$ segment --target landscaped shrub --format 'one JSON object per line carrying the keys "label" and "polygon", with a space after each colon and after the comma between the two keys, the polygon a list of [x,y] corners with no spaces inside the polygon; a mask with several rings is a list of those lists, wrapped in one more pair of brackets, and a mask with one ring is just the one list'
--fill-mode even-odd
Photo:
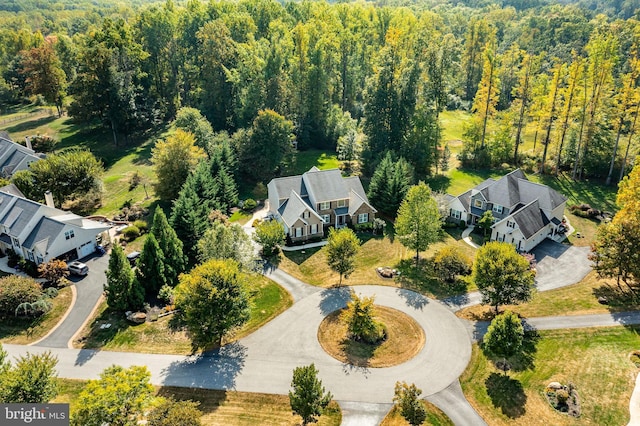
{"label": "landscaped shrub", "polygon": [[8,249],[8,260],[7,262],[8,266],[13,268],[17,266],[19,262],[22,258],[12,249]]}
{"label": "landscaped shrub", "polygon": [[41,134],[43,135],[38,135],[31,137],[30,141],[34,151],[42,153],[45,153],[53,151],[58,141],[53,137],[46,134]]}
{"label": "landscaped shrub", "polygon": [[257,207],[257,203],[254,199],[248,198],[250,199],[245,200],[242,206],[242,209],[246,211],[250,211],[256,208]]}
{"label": "landscaped shrub", "polygon": [[147,233],[148,231],[148,224],[146,221],[142,220],[136,220],[132,225],[138,228],[141,234]]}
{"label": "landscaped shrub", "polygon": [[129,241],[129,242],[134,240],[140,236],[140,230],[137,226],[133,225],[126,227],[122,232],[123,236],[124,236],[125,240]]}
{"label": "landscaped shrub", "polygon": [[42,291],[41,287],[36,281],[31,278],[14,275],[4,277],[0,278],[0,316],[13,316],[19,305],[23,303],[33,303],[40,299],[42,295]]}
{"label": "landscaped shrub", "polygon": [[455,282],[459,275],[467,275],[471,273],[472,264],[470,259],[456,247],[446,246],[436,252],[432,260],[435,271],[439,279],[444,282],[449,283]]}

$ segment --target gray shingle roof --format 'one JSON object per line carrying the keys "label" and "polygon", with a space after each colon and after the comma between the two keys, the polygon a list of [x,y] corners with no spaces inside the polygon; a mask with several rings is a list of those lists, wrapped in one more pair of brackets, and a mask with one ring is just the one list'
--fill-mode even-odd
{"label": "gray shingle roof", "polygon": [[521,179],[518,182],[521,201],[525,204],[537,199],[540,203],[540,207],[544,210],[553,210],[568,199],[564,196],[548,186]]}
{"label": "gray shingle roof", "polygon": [[15,171],[25,169],[27,168],[28,163],[39,160],[41,158],[32,150],[1,136],[0,137],[0,171],[6,176],[11,176]]}
{"label": "gray shingle roof", "polygon": [[23,246],[28,249],[33,249],[36,244],[44,240],[47,240],[46,250],[50,245],[62,231],[65,225],[62,223],[43,216],[24,242]]}
{"label": "gray shingle roof", "polygon": [[306,221],[301,217],[303,212],[308,210],[314,215],[321,219],[317,214],[296,192],[292,190],[287,201],[280,207],[279,212],[285,224],[290,227],[294,225],[297,220],[301,220],[306,223]]}
{"label": "gray shingle roof", "polygon": [[0,219],[0,223],[6,226],[10,229],[10,233],[16,235],[20,233],[32,219],[41,206],[40,204],[27,199],[17,198],[16,201],[6,213],[2,219]]}
{"label": "gray shingle roof", "polygon": [[485,197],[489,202],[510,208],[520,202],[520,196],[521,198],[519,183],[520,179],[526,179],[523,173],[518,169],[502,177],[493,184],[483,190]]}
{"label": "gray shingle roof", "polygon": [[541,229],[548,224],[548,220],[543,212],[540,208],[539,201],[535,200],[520,209],[512,216],[514,220],[518,225],[525,238],[529,238]]}
{"label": "gray shingle roof", "polygon": [[319,202],[343,199],[347,199],[349,196],[349,189],[346,185],[339,169],[334,169],[317,171],[313,170],[304,173],[302,177],[307,188],[313,195],[316,201]]}

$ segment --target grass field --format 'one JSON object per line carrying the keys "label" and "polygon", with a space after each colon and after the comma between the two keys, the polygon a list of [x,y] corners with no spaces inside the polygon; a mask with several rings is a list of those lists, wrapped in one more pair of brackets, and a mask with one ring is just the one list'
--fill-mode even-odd
{"label": "grass field", "polygon": [[[629,359],[630,352],[638,348],[638,327],[612,327],[605,328],[547,331],[539,332],[542,339],[538,340],[533,369],[517,372],[511,372],[506,376],[496,370],[492,363],[484,356],[478,345],[474,345],[470,364],[460,379],[465,395],[471,404],[490,425],[614,425],[626,424],[629,419],[628,405],[638,369]],[[577,419],[556,412],[547,402],[543,394],[546,386],[553,381],[564,383],[571,382],[576,386],[583,414]]]}
{"label": "grass field", "polygon": [[[592,271],[580,283],[554,290],[534,293],[531,302],[516,305],[500,306],[501,312],[508,309],[526,318],[561,315],[576,315],[599,314],[611,312],[620,312],[640,309],[640,301],[634,300],[628,292],[623,292],[611,281],[598,279],[597,274]],[[457,316],[471,320],[489,320],[493,318],[494,312],[491,307],[478,305],[456,312]],[[609,305],[603,305],[598,302],[598,296],[604,296],[608,299]]]}
{"label": "grass field", "polygon": [[[287,396],[266,394],[171,387],[156,387],[156,396],[170,397],[176,400],[192,400],[200,403],[198,408],[204,413],[200,420],[204,426],[228,426],[278,425],[289,426],[300,424],[300,417],[292,415]],[[54,402],[71,404],[71,413],[74,408],[74,403],[86,382],[77,380],[58,379],[59,393]],[[338,426],[341,422],[341,412],[337,403],[332,402],[316,424],[323,426]]]}
{"label": "grass field", "polygon": [[[343,280],[343,284],[348,285],[374,284],[410,288],[428,295],[446,296],[451,295],[448,291],[426,277],[410,276],[398,280],[383,278],[377,273],[376,268],[387,266],[398,269],[407,273],[411,273],[414,252],[405,248],[397,239],[391,240],[390,236],[380,236],[374,237],[370,234],[358,234],[363,243],[355,259],[356,270],[348,278]],[[314,248],[301,251],[292,251],[283,252],[279,267],[295,277],[310,284],[323,287],[331,287],[339,283],[339,276],[327,266],[325,249]],[[454,239],[450,235],[445,233],[441,242],[434,244],[425,252],[421,253],[421,257],[430,257],[439,249],[447,245],[455,245],[470,256],[474,256],[474,249],[462,241]]]}
{"label": "grass field", "polygon": [[57,297],[53,299],[53,307],[48,313],[30,321],[22,318],[10,318],[0,321],[0,341],[4,343],[17,344],[25,345],[36,341],[43,337],[57,324],[68,309],[72,301],[72,291],[70,287],[61,288]]}
{"label": "grass field", "polygon": [[288,175],[297,175],[302,174],[314,166],[322,170],[338,168],[340,164],[335,151],[311,149],[304,151],[299,151],[296,153],[294,166],[289,171]]}
{"label": "grass field", "polygon": [[[103,303],[94,320],[87,325],[74,343],[75,347],[135,352],[178,354],[192,354],[191,340],[182,328],[176,326],[172,316],[166,316],[155,321],[137,325],[131,324],[119,314],[117,315],[107,311],[106,303]],[[250,334],[292,305],[292,299],[288,292],[266,277],[259,276],[252,287],[253,291],[250,320],[242,327],[233,334],[225,338],[225,344]],[[106,323],[112,324],[108,329],[101,329],[100,326]]]}

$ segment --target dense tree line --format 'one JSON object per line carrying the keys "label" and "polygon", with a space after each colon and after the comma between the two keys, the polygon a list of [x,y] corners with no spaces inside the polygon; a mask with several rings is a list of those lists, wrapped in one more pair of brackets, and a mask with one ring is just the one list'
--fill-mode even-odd
{"label": "dense tree line", "polygon": [[[161,121],[173,120],[181,106],[194,108],[205,116],[215,132],[250,129],[237,135],[239,156],[245,160],[261,159],[256,180],[266,180],[285,169],[273,167],[269,157],[259,156],[261,144],[256,144],[256,122],[265,111],[285,118],[280,131],[287,135],[289,123],[299,149],[314,147],[335,149],[341,139],[340,151],[350,162],[361,149],[365,174],[371,175],[386,151],[403,158],[414,168],[417,180],[437,172],[443,152],[439,115],[445,108],[466,108],[475,114],[466,131],[463,162],[479,167],[505,163],[527,164],[543,173],[567,169],[577,179],[597,175],[617,182],[636,150],[626,150],[634,140],[638,101],[638,40],[640,36],[635,1],[603,2],[528,0],[421,1],[411,8],[360,3],[293,2],[281,4],[273,0],[249,0],[208,3],[196,0],[179,5],[170,0],[134,9],[107,7],[70,10],[72,2],[37,11],[24,4],[25,13],[0,15],[4,25],[0,30],[0,102],[7,104],[35,95],[78,119],[98,121],[112,132],[115,145]],[[535,126],[535,143],[544,149],[532,159],[518,151],[525,124]],[[4,9],[14,10],[7,1]],[[276,150],[286,155],[286,147]]]}

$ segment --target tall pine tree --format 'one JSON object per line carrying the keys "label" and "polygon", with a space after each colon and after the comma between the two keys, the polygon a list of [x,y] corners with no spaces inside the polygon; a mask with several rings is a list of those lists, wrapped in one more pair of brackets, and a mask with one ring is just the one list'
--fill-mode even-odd
{"label": "tall pine tree", "polygon": [[183,250],[183,244],[172,227],[170,226],[165,214],[161,208],[157,208],[154,213],[153,224],[151,229],[151,233],[155,238],[164,257],[164,261],[165,265],[164,272],[166,283],[171,286],[177,285],[177,279],[180,273],[185,272],[186,264],[186,259]]}
{"label": "tall pine tree", "polygon": [[123,250],[117,243],[113,248],[109,260],[108,268],[106,272],[107,277],[107,281],[104,288],[108,305],[110,309],[117,311],[135,310],[141,307],[144,301],[144,292],[134,279],[134,275],[128,260],[125,255]]}
{"label": "tall pine tree", "polygon": [[146,240],[140,257],[138,260],[136,272],[136,278],[138,282],[145,290],[147,296],[156,296],[161,287],[167,283],[165,272],[165,258],[154,235],[150,234]]}

